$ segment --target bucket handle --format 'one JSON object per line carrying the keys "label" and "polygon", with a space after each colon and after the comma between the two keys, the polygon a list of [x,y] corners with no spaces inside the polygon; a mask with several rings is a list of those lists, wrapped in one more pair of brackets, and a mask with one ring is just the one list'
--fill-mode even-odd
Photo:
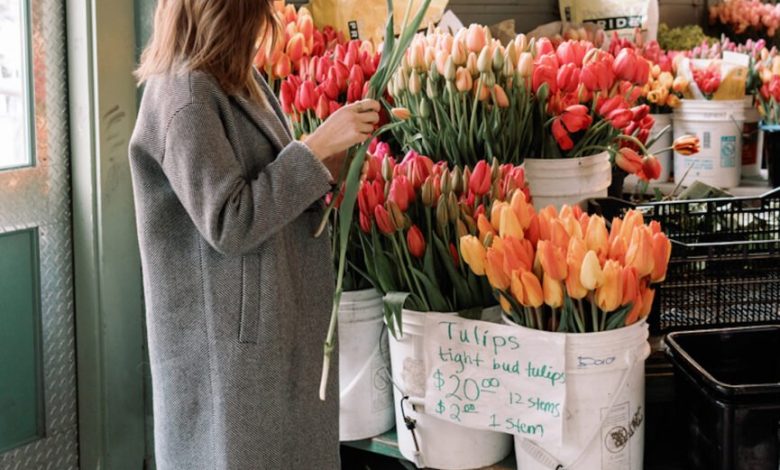
{"label": "bucket handle", "polygon": [[[526,438],[521,438],[520,443],[521,447],[533,458],[542,465],[555,470],[570,470],[577,467],[585,456],[588,450],[590,445],[599,434],[616,404],[620,392],[626,385],[638,362],[637,360],[639,356],[632,350],[626,352],[627,360],[630,360],[629,366],[624,372],[619,383],[612,396],[608,409],[579,454],[570,464],[566,465],[562,464],[559,459],[545,449],[540,445]],[[642,354],[646,357],[649,353],[649,345],[645,342]]]}
{"label": "bucket handle", "polygon": [[387,334],[386,328],[383,328],[381,337],[371,354],[370,354],[361,368],[351,381],[340,393],[340,400],[344,400],[356,386],[362,376],[366,373],[374,358],[380,352],[383,336]]}
{"label": "bucket handle", "polygon": [[426,468],[424,462],[424,458],[416,431],[416,420],[406,415],[404,404],[405,400],[414,408],[417,404],[425,401],[418,397],[410,397],[393,379],[392,375],[389,370],[385,371],[388,380],[400,393],[402,397],[399,404],[403,420],[407,429],[411,434],[415,448],[415,452],[413,454],[415,466],[419,468]]}

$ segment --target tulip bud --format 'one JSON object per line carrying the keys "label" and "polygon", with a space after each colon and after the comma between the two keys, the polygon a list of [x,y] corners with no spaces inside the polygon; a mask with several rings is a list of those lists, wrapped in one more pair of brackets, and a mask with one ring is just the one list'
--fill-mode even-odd
{"label": "tulip bud", "polygon": [[681,76],[677,76],[673,81],[672,88],[675,92],[680,93],[684,93],[688,88],[688,80]]}
{"label": "tulip bud", "polygon": [[470,73],[472,77],[477,77],[480,72],[477,65],[477,55],[472,52],[468,56],[466,68]]}
{"label": "tulip bud", "polygon": [[462,219],[465,223],[468,228],[470,234],[471,233],[478,233],[478,227],[476,222],[473,217],[472,217],[464,212],[461,211]]}
{"label": "tulip bud", "polygon": [[492,68],[494,73],[499,73],[503,68],[505,62],[504,57],[504,53],[500,46],[494,48],[492,56]]}
{"label": "tulip bud", "polygon": [[467,167],[466,168],[463,172],[462,176],[462,180],[464,191],[470,189],[470,181],[472,173],[471,169]]}
{"label": "tulip bud", "polygon": [[468,52],[466,46],[464,42],[456,38],[453,42],[451,50],[451,57],[455,65],[458,66],[465,65],[468,57]]}
{"label": "tulip bud", "polygon": [[558,308],[562,306],[563,302],[563,290],[562,283],[553,279],[549,276],[546,273],[543,278],[543,285],[544,303],[553,308]]}
{"label": "tulip bud", "polygon": [[406,229],[408,220],[406,216],[403,212],[394,201],[388,201],[387,204],[392,222],[395,227],[399,231]]}
{"label": "tulip bud", "polygon": [[483,86],[488,89],[488,91],[493,88],[496,83],[496,79],[495,75],[492,70],[487,72],[482,75]]}
{"label": "tulip bud", "polygon": [[471,91],[473,84],[473,79],[471,73],[466,69],[461,67],[457,69],[456,76],[456,87],[459,92],[464,93]]}
{"label": "tulip bud", "polygon": [[451,183],[450,172],[447,168],[442,171],[440,183],[442,194],[449,194],[452,188]]}
{"label": "tulip bud", "polygon": [[393,178],[394,168],[394,162],[389,155],[385,155],[382,161],[382,165],[381,170],[382,176],[387,183],[391,182]]}
{"label": "tulip bud", "polygon": [[601,286],[604,282],[602,269],[597,255],[595,251],[589,250],[583,258],[579,276],[581,284],[586,290],[593,290]]}
{"label": "tulip bud", "polygon": [[515,45],[518,52],[521,53],[525,52],[528,47],[528,39],[526,35],[524,34],[520,34],[518,35],[517,35],[513,42]]}
{"label": "tulip bud", "polygon": [[483,73],[487,73],[488,71],[492,71],[492,61],[491,52],[489,47],[484,47],[480,53],[477,60],[477,68],[478,72]]}
{"label": "tulip bud", "polygon": [[450,222],[455,223],[460,216],[460,211],[457,199],[454,193],[450,192],[448,195],[447,204],[447,210]]}
{"label": "tulip bud", "polygon": [[620,264],[613,260],[607,260],[603,270],[603,284],[596,291],[595,299],[598,306],[603,311],[608,313],[613,311],[619,307],[622,300],[622,291],[623,285],[621,275],[622,270]]}
{"label": "tulip bud", "polygon": [[418,95],[421,91],[422,87],[422,80],[419,74],[415,72],[412,72],[409,78],[408,85],[409,92],[414,96]]}
{"label": "tulip bud", "polygon": [[411,115],[411,112],[406,108],[392,108],[390,111],[391,115],[392,115],[397,119],[401,120],[402,121],[410,119]]}
{"label": "tulip bud", "polygon": [[432,112],[431,108],[431,104],[429,100],[423,97],[420,101],[419,108],[419,114],[422,119],[430,119]]}
{"label": "tulip bud", "polygon": [[456,68],[455,63],[451,57],[446,60],[444,71],[444,76],[446,80],[451,81],[455,80],[456,76]]}
{"label": "tulip bud", "polygon": [[456,224],[456,233],[459,239],[463,237],[464,236],[469,235],[468,229],[466,225],[463,221],[459,219]]}
{"label": "tulip bud", "polygon": [[412,226],[407,233],[407,246],[411,255],[418,259],[423,257],[425,253],[426,247],[426,243],[421,231],[416,225],[412,225]]}
{"label": "tulip bud", "polygon": [[531,76],[533,73],[533,55],[529,52],[522,52],[519,57],[517,70],[520,76],[524,78],[532,77]]}
{"label": "tulip bud", "polygon": [[484,246],[477,237],[467,234],[462,236],[459,236],[461,253],[463,260],[476,275],[481,276],[485,276],[485,266],[487,254]]}
{"label": "tulip bud", "polygon": [[395,75],[394,84],[395,91],[398,93],[405,91],[407,87],[407,81],[406,76],[403,71],[399,70]]}
{"label": "tulip bud", "polygon": [[424,182],[421,187],[421,197],[424,207],[431,207],[433,204],[433,192],[434,194],[433,182],[431,178],[427,178]]}
{"label": "tulip bud", "polygon": [[542,286],[537,276],[528,271],[523,271],[520,276],[521,281],[523,285],[524,299],[527,303],[526,306],[537,308],[541,306],[544,302],[544,295]]}
{"label": "tulip bud", "polygon": [[452,191],[456,194],[460,194],[464,191],[463,178],[462,172],[460,167],[456,167],[452,170],[450,179],[451,181],[451,185]]}
{"label": "tulip bud", "polygon": [[506,49],[504,57],[504,64],[508,63],[513,69],[516,68],[518,59],[518,50],[515,41],[510,41]]}

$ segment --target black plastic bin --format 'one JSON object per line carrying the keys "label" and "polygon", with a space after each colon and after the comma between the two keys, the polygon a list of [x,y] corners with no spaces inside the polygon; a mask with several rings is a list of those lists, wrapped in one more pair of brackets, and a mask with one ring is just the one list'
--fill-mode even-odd
{"label": "black plastic bin", "polygon": [[712,329],[670,333],[666,339],[668,355],[675,367],[676,400],[681,429],[684,436],[683,449],[688,468],[698,470],[778,470],[780,463],[780,450],[778,444],[780,437],[780,325]]}

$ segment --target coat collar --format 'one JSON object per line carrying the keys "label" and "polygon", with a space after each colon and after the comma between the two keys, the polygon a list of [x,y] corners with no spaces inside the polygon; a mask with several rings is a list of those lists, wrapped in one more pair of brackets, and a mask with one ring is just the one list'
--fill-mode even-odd
{"label": "coat collar", "polygon": [[255,103],[242,96],[234,96],[236,102],[242,109],[259,130],[261,130],[276,148],[279,151],[292,141],[292,136],[286,119],[282,113],[276,98],[265,80],[255,71],[255,76],[258,81],[261,88],[267,99],[267,105],[263,106]]}

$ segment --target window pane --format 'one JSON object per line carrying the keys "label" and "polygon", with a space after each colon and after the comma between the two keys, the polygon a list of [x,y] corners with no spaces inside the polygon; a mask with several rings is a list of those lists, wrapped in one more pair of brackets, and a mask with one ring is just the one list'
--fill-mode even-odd
{"label": "window pane", "polygon": [[23,0],[0,0],[0,169],[29,165],[31,161],[31,152],[28,143],[29,119],[26,80],[27,72],[24,18],[22,8]]}

